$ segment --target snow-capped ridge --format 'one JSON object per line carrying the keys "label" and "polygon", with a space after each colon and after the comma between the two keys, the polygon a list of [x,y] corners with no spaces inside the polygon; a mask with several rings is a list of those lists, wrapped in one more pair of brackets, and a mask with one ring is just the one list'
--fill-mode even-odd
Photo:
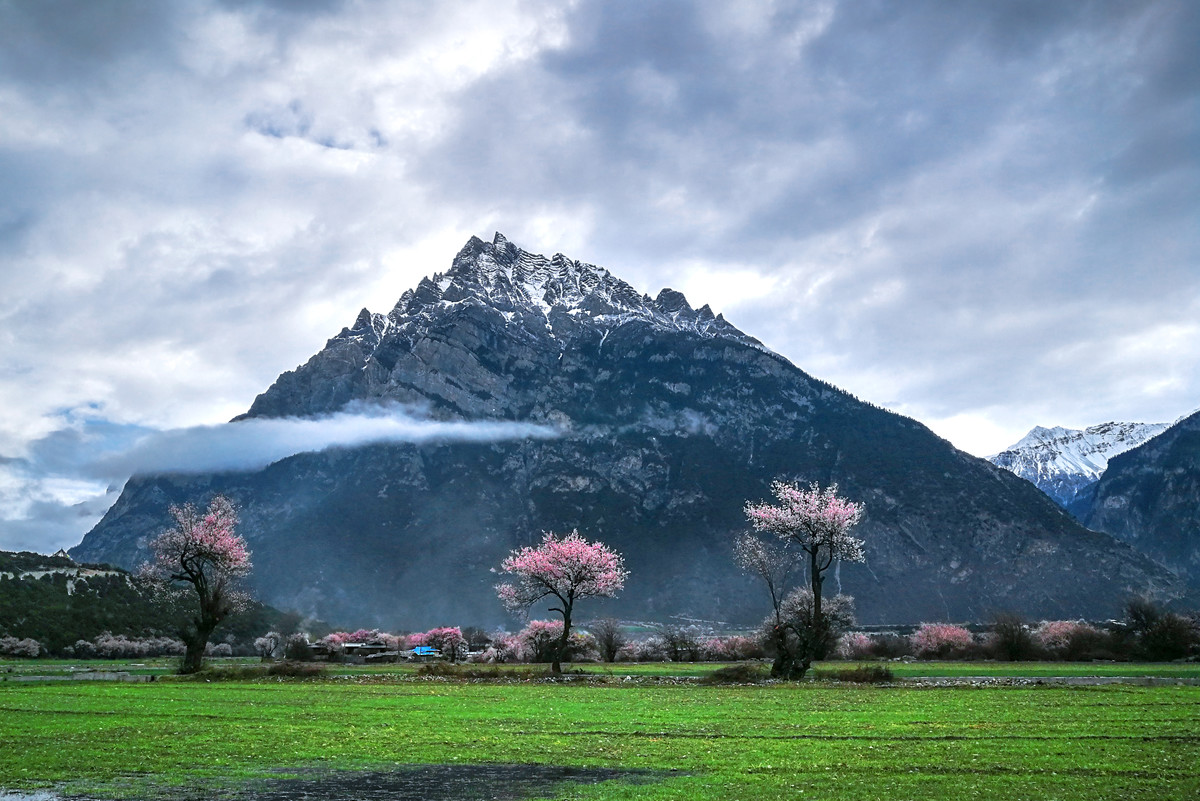
{"label": "snow-capped ridge", "polygon": [[[706,305],[694,310],[682,293],[666,287],[653,299],[610,273],[607,269],[557,253],[549,258],[521,249],[497,231],[491,243],[473,235],[455,257],[448,272],[422,278],[415,288],[405,291],[386,318],[391,326],[406,326],[453,303],[480,304],[498,310],[510,319],[517,317],[549,326],[552,333],[559,313],[590,318],[595,323],[609,328],[637,319],[660,329],[685,330],[709,337],[729,337],[767,351],[759,341],[743,333]],[[362,314],[348,333],[364,328]]]}
{"label": "snow-capped ridge", "polygon": [[1112,458],[1145,442],[1168,428],[1166,423],[1107,422],[1082,429],[1036,426],[1012,447],[986,458],[990,461],[1032,482],[1066,508],[1083,489],[1098,480]]}

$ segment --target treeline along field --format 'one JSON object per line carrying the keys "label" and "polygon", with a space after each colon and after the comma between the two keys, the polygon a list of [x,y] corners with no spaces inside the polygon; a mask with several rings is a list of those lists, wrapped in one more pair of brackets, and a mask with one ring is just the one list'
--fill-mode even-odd
{"label": "treeline along field", "polygon": [[828,799],[888,798],[1193,799],[1200,796],[1200,687],[989,687],[921,688],[786,684],[747,687],[667,686],[652,684],[461,683],[415,680],[387,681],[345,679],[310,682],[160,682],[138,685],[0,683],[4,748],[0,750],[0,788],[59,787],[64,791],[139,797],[178,783],[196,790],[243,784],[283,768],[383,769],[410,764],[530,763],[662,770],[659,781],[637,785],[614,781],[570,788],[570,798],[783,799],[817,794]]}

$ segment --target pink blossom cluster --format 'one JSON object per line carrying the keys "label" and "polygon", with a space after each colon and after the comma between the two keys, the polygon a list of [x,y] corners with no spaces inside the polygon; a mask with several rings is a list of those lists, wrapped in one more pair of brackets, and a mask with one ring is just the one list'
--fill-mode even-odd
{"label": "pink blossom cluster", "polygon": [[759,639],[742,635],[733,635],[726,637],[715,637],[705,640],[701,645],[700,654],[703,661],[739,661],[763,657],[763,649]]}
{"label": "pink blossom cluster", "polygon": [[778,505],[763,503],[746,503],[745,514],[756,530],[771,533],[783,540],[790,541],[811,552],[824,547],[830,558],[854,562],[864,561],[862,540],[850,536],[848,532],[861,518],[863,505],[839,497],[836,483],[822,490],[815,482],[805,489],[792,482],[777,481],[772,484],[772,492],[779,501]]}
{"label": "pink blossom cluster", "polygon": [[517,636],[521,647],[521,657],[524,661],[539,662],[549,661],[553,658],[554,652],[563,633],[563,622],[559,620],[530,620]]}
{"label": "pink blossom cluster", "polygon": [[839,638],[835,651],[836,656],[841,659],[850,660],[859,660],[872,657],[874,648],[874,642],[870,636],[862,632],[847,632]]}
{"label": "pink blossom cluster", "polygon": [[[472,656],[473,661],[486,663],[545,662],[552,660],[562,635],[563,625],[562,620],[546,620],[537,619],[529,621],[519,633],[497,632],[491,635],[491,644],[481,652]],[[593,661],[598,658],[598,651],[594,637],[588,634],[573,631],[568,638],[567,658],[574,661],[586,660]]]}
{"label": "pink blossom cluster", "polygon": [[1059,620],[1061,621],[1044,621],[1034,630],[1033,635],[1036,642],[1045,649],[1052,651],[1064,651],[1070,647],[1072,640],[1082,635],[1100,636],[1099,630],[1082,621]]}
{"label": "pink blossom cluster", "polygon": [[576,530],[561,538],[552,532],[547,532],[541,544],[535,547],[527,546],[513,553],[502,562],[500,571],[516,576],[516,583],[502,583],[495,587],[504,606],[513,612],[525,612],[534,604],[550,595],[569,605],[576,599],[591,597],[612,597],[623,588],[628,571],[624,570],[622,557],[600,542],[588,542]]}
{"label": "pink blossom cluster", "polygon": [[321,638],[320,642],[330,646],[339,647],[343,646],[347,643],[359,641],[354,639],[351,633],[340,631],[334,631]]}
{"label": "pink blossom cluster", "polygon": [[436,649],[448,658],[455,659],[461,654],[465,654],[466,648],[466,642],[459,627],[438,627],[429,630],[422,635],[422,644]]}
{"label": "pink blossom cluster", "polygon": [[942,623],[923,623],[911,637],[913,647],[917,656],[926,657],[947,657],[955,652],[970,648],[974,642],[973,634],[967,629],[957,625]]}
{"label": "pink blossom cluster", "polygon": [[151,542],[157,568],[175,580],[188,580],[201,573],[208,575],[214,571],[228,576],[239,577],[248,574],[251,567],[250,554],[243,539],[236,534],[237,514],[232,502],[223,496],[215,496],[203,515],[191,504],[170,507],[169,511],[176,524]]}

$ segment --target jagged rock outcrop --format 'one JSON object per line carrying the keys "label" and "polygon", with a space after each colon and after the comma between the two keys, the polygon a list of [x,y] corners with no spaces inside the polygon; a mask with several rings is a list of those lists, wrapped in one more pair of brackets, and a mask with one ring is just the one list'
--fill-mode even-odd
{"label": "jagged rock outcrop", "polygon": [[1200,412],[1195,412],[1144,444],[1112,459],[1095,488],[1094,497],[1084,519],[1089,527],[1112,534],[1186,577],[1193,589],[1200,589]]}
{"label": "jagged rock outcrop", "polygon": [[1108,615],[1133,591],[1175,592],[1176,577],[1110,537],[1085,530],[1028,482],[954,448],[917,422],[866,404],[806,374],[705,307],[694,310],[680,293],[665,289],[652,299],[597,267],[556,255],[550,259],[525,252],[498,235],[491,244],[472,237],[447,272],[423,280],[386,315],[365,311],[307,363],[283,375],[251,405],[246,417],[308,416],[338,411],[350,403],[398,404],[437,419],[534,421],[557,427],[555,438],[372,446],[299,454],[252,473],[135,477],[100,524],[72,552],[76,557],[134,563],[171,503],[225,491],[242,504],[243,531],[255,552],[255,583],[265,599],[337,622],[414,628],[446,622],[489,625],[504,621],[489,572],[513,546],[535,541],[543,530],[579,530],[622,551],[631,575],[621,599],[591,609],[647,620],[679,615],[747,624],[764,614],[762,590],[734,567],[731,540],[744,526],[743,501],[769,498],[769,483],[779,476],[839,484],[845,494],[867,505],[859,533],[867,542],[867,565],[846,566],[832,581],[855,596],[864,622],[981,619],[1001,609],[1041,616]]}

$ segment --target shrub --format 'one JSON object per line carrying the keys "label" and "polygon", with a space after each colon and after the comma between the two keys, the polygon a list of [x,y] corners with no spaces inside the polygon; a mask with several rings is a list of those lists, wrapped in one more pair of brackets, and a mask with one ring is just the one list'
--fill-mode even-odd
{"label": "shrub", "polygon": [[276,657],[282,650],[284,640],[281,634],[277,632],[269,632],[265,635],[254,640],[254,648],[264,660]]}
{"label": "shrub", "polygon": [[[563,622],[555,620],[532,620],[516,636],[520,649],[520,656],[524,661],[535,662],[553,662],[554,653],[563,630]],[[573,631],[568,639],[567,652],[564,656],[564,661],[581,661],[594,660],[596,656],[595,639],[588,634]]]}
{"label": "shrub", "polygon": [[618,654],[626,642],[626,638],[621,628],[620,622],[612,618],[605,618],[590,622],[588,626],[589,631],[595,638],[599,655],[602,661],[610,663],[616,661]]}
{"label": "shrub", "polygon": [[1137,597],[1126,603],[1126,631],[1134,638],[1134,652],[1139,658],[1155,661],[1167,661],[1185,657],[1200,640],[1200,632],[1196,631],[1193,621],[1173,612],[1168,612],[1149,598]]}
{"label": "shrub", "polygon": [[267,670],[267,675],[271,676],[305,678],[321,677],[325,672],[324,666],[318,664],[292,661],[285,661],[270,665]]}
{"label": "shrub", "polygon": [[840,636],[834,655],[841,659],[852,660],[858,660],[873,657],[874,643],[870,636],[860,632],[850,632]]}
{"label": "shrub", "polygon": [[11,636],[0,637],[0,655],[12,657],[29,658],[36,658],[43,650],[39,642],[30,638],[19,639]]}
{"label": "shrub", "polygon": [[874,657],[882,659],[896,659],[913,655],[913,643],[911,638],[894,633],[889,632],[872,637],[870,653]]}
{"label": "shrub", "polygon": [[307,635],[298,633],[289,636],[284,643],[284,659],[290,662],[310,662],[312,658]]}
{"label": "shrub", "polygon": [[67,649],[70,656],[78,658],[127,659],[139,659],[151,657],[183,655],[187,647],[181,640],[166,637],[130,638],[105,632],[92,641],[80,640]]}
{"label": "shrub", "polygon": [[997,615],[993,623],[988,642],[989,649],[998,660],[1017,661],[1032,659],[1036,654],[1034,638],[1022,619],[1015,614],[1003,613]]}
{"label": "shrub", "polygon": [[699,629],[695,626],[686,626],[673,623],[667,623],[657,626],[657,635],[663,644],[668,659],[675,662],[686,661],[695,662],[701,659],[701,642]]}
{"label": "shrub", "polygon": [[232,646],[228,643],[222,643],[214,644],[210,642],[205,645],[205,656],[212,657],[228,657],[232,656]]}
{"label": "shrub", "polygon": [[643,662],[659,662],[668,661],[668,652],[664,641],[656,635],[628,642],[618,653],[618,661]]}
{"label": "shrub", "polygon": [[1033,632],[1034,641],[1049,657],[1073,661],[1089,659],[1114,658],[1110,635],[1082,621],[1043,621]]}
{"label": "shrub", "polygon": [[974,644],[974,638],[970,631],[965,628],[951,624],[935,623],[923,623],[912,636],[912,645],[917,656],[924,658],[960,658],[968,653]]}
{"label": "shrub", "polygon": [[1197,635],[1190,620],[1172,612],[1165,612],[1140,636],[1138,654],[1149,661],[1169,661],[1186,657],[1197,642]]}
{"label": "shrub", "polygon": [[768,672],[764,666],[747,663],[743,663],[720,668],[702,678],[701,682],[707,684],[747,684],[760,683],[768,678]]}
{"label": "shrub", "polygon": [[894,675],[889,667],[880,665],[872,665],[832,670],[814,670],[814,676],[819,680],[829,680],[854,683],[886,683],[894,680]]}

